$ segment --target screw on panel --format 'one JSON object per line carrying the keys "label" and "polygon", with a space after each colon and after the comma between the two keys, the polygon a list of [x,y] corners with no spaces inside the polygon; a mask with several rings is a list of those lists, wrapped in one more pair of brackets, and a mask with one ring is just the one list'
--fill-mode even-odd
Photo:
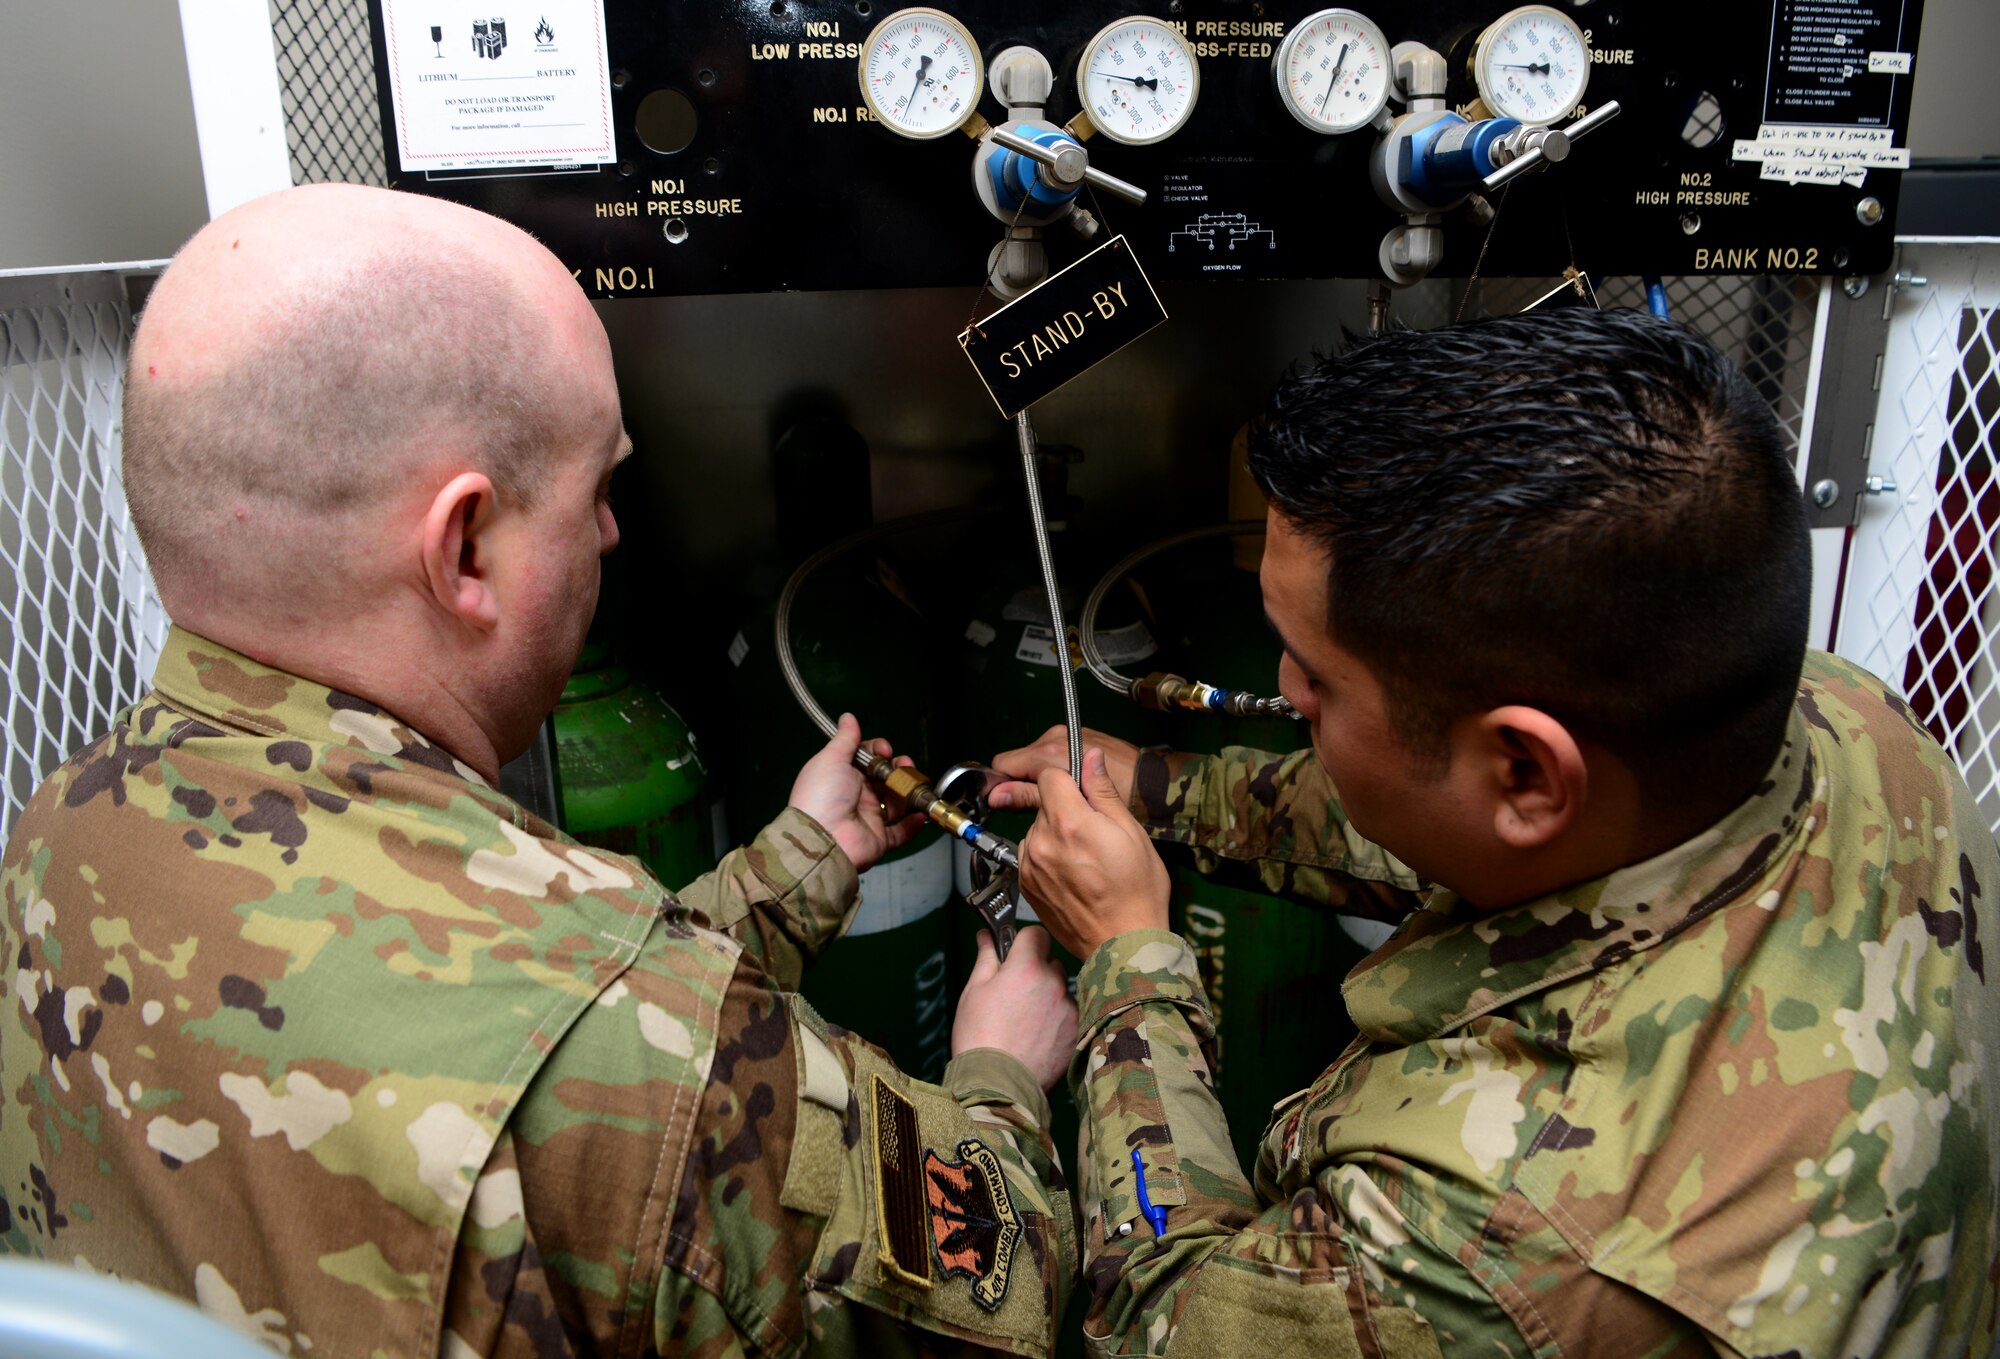
{"label": "screw on panel", "polygon": [[1860,275],[1852,275],[1842,281],[1842,291],[1850,298],[1858,299],[1865,295],[1868,290],[1869,282],[1866,276]]}
{"label": "screw on panel", "polygon": [[1816,506],[1822,509],[1831,509],[1837,502],[1840,495],[1840,489],[1837,482],[1831,479],[1823,479],[1814,483],[1811,489],[1811,499]]}
{"label": "screw on panel", "polygon": [[1874,226],[1883,221],[1886,215],[1885,207],[1879,199],[1869,195],[1857,201],[1855,211],[1858,221],[1865,226]]}

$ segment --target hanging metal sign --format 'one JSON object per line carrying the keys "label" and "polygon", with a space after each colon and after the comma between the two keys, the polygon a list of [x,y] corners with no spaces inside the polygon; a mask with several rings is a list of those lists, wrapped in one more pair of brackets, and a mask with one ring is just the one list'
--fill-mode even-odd
{"label": "hanging metal sign", "polygon": [[1111,240],[959,334],[959,343],[1002,413],[1009,418],[1074,379],[1166,320],[1166,312],[1123,235]]}

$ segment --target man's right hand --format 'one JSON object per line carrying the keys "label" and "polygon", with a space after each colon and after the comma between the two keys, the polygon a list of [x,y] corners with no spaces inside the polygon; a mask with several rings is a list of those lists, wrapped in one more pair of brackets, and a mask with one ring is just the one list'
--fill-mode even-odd
{"label": "man's right hand", "polygon": [[1078,1036],[1078,1007],[1069,994],[1067,978],[1060,964],[1052,959],[1048,932],[1032,925],[1018,931],[1005,962],[999,960],[989,931],[981,930],[976,938],[979,953],[960,999],[952,1031],[953,1056],[977,1048],[997,1048],[1021,1060],[1044,1090],[1052,1088],[1065,1074]]}
{"label": "man's right hand", "polygon": [[[995,756],[991,767],[1017,781],[997,785],[988,797],[992,807],[1005,810],[1036,810],[1041,804],[1035,781],[1045,769],[1068,770],[1067,728],[1058,723],[1031,745]],[[1119,797],[1129,802],[1139,747],[1085,727],[1082,732],[1082,745],[1104,750],[1109,778]]]}

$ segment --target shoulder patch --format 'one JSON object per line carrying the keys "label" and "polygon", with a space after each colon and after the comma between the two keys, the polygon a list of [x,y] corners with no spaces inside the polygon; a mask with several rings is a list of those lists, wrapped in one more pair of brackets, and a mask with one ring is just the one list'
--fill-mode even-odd
{"label": "shoulder patch", "polygon": [[923,1166],[932,1245],[944,1277],[970,1277],[974,1300],[987,1311],[998,1311],[1009,1287],[1012,1261],[1023,1230],[997,1156],[976,1137],[959,1141],[956,1161],[946,1161],[927,1147]]}
{"label": "shoulder patch", "polygon": [[876,1190],[880,1262],[888,1275],[926,1290],[931,1286],[929,1251],[925,1236],[926,1213],[924,1179],[915,1106],[878,1073],[871,1080],[876,1168]]}

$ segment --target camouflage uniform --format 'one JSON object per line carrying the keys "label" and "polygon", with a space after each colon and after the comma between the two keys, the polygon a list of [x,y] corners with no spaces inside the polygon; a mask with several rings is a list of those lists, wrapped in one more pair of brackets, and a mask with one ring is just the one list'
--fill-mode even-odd
{"label": "camouflage uniform", "polygon": [[332,1355],[890,1353],[978,1343],[1045,1354],[1072,1273],[1073,1219],[1046,1133],[1047,1103],[1022,1065],[991,1049],[959,1056],[940,1089],[905,1078],[873,1047],[820,1021],[791,991],[803,966],[843,929],[856,899],[854,868],[815,821],[793,809],[675,899],[633,860],[577,846],[387,713],[176,630],[148,696],[40,788],[14,829],[0,872],[13,1022],[0,1022],[0,1245],[10,1252],[72,1260],[185,1295],[288,1354]]}
{"label": "camouflage uniform", "polygon": [[[1352,833],[1312,752],[1277,758],[1238,749],[1172,769],[1142,756],[1132,802],[1158,837],[1198,846],[1279,888],[1344,907],[1402,894],[1414,909],[1391,940],[1349,974],[1342,988],[1360,1036],[1310,1088],[1278,1104],[1246,1183],[1209,1084],[1209,1022],[1192,952],[1175,934],[1144,930],[1114,938],[1088,960],[1078,986],[1085,1032],[1071,1076],[1090,1113],[1082,1186],[1090,1333],[1113,1353],[1422,1356],[1896,1355],[1910,1359],[1993,1354],[2000,1129],[2000,1001],[1986,971],[2000,854],[1959,774],[1879,682],[1828,656],[1810,656],[1784,750],[1753,797],[1704,834],[1656,858],[1503,912],[1482,914],[1442,888],[1420,895],[1409,871]],[[1141,1149],[1151,1201],[1166,1208],[1167,1233],[1158,1241],[1136,1207],[1130,1149]]]}

